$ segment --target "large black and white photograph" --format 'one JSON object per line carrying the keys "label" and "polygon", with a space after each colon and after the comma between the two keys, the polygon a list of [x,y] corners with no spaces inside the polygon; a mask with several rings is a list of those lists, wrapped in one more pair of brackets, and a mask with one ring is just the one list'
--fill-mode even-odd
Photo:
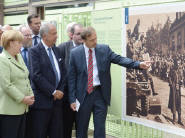
{"label": "large black and white photograph", "polygon": [[[176,127],[180,128],[185,130],[185,10],[179,11],[171,11],[172,8],[168,8],[168,11],[161,10],[156,8],[150,12],[143,13],[141,14],[129,15],[129,22],[126,26],[126,56],[135,60],[146,61],[153,61],[150,69],[146,71],[147,70],[140,70],[126,69],[126,116],[147,120],[153,121],[158,123]],[[154,10],[157,10],[156,14]]]}

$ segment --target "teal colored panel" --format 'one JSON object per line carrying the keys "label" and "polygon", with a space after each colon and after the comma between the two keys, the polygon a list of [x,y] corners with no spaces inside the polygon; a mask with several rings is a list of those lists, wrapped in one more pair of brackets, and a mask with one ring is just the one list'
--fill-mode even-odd
{"label": "teal colored panel", "polygon": [[14,25],[17,24],[22,24],[27,23],[26,19],[27,21],[27,16],[29,15],[25,14],[23,15],[18,15],[14,16],[16,15],[12,16],[4,16],[4,24]]}
{"label": "teal colored panel", "polygon": [[62,9],[62,13],[65,14],[70,14],[83,13],[92,11],[92,6],[86,6],[88,7],[84,7],[70,8]]}
{"label": "teal colored panel", "polygon": [[45,10],[45,14],[47,15],[51,15],[52,13],[52,15],[61,14],[63,10],[64,9],[59,9],[53,10],[54,9],[50,10]]}
{"label": "teal colored panel", "polygon": [[10,6],[15,5],[24,4],[29,2],[29,0],[4,0],[4,6]]}

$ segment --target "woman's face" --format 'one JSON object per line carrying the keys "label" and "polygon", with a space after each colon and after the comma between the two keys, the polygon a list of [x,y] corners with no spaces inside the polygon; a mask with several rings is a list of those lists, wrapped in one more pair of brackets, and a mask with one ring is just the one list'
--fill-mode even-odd
{"label": "woman's face", "polygon": [[22,42],[18,41],[11,41],[10,43],[10,47],[14,52],[15,55],[19,53],[20,53],[21,48],[22,46]]}

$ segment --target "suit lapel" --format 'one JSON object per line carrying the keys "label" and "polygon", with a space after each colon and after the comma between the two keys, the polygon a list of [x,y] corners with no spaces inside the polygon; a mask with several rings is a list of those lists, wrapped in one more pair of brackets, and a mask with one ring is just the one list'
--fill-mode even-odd
{"label": "suit lapel", "polygon": [[19,68],[23,70],[25,70],[24,66],[22,65],[21,61],[20,57],[21,59],[21,55],[19,54],[17,54],[17,59],[18,61],[15,60],[9,53],[5,51],[5,53],[4,51],[5,55],[10,61],[11,62]]}
{"label": "suit lapel", "polygon": [[69,48],[70,50],[74,48],[73,42],[71,40],[70,43]]}
{"label": "suit lapel", "polygon": [[61,67],[59,62],[63,62],[60,60],[62,60],[59,55],[59,53],[55,50],[57,50],[55,46],[52,48],[52,49],[55,55],[58,65],[61,71]]}
{"label": "suit lapel", "polygon": [[[53,70],[51,62],[50,61],[49,57],[42,43],[41,42],[39,46],[38,44],[39,47],[41,52],[39,53],[43,56],[40,56],[45,58],[43,59],[45,59],[47,64],[49,64],[49,66],[51,69],[52,70]],[[53,71],[53,72],[54,72],[55,71]]]}
{"label": "suit lapel", "polygon": [[103,53],[101,53],[100,49],[101,48],[97,45],[95,49],[96,62],[97,64],[98,72],[100,72],[101,62],[101,57]]}
{"label": "suit lapel", "polygon": [[81,51],[82,54],[82,60],[81,61],[84,69],[87,74],[87,67],[86,58],[84,46],[83,47],[82,45],[80,53]]}

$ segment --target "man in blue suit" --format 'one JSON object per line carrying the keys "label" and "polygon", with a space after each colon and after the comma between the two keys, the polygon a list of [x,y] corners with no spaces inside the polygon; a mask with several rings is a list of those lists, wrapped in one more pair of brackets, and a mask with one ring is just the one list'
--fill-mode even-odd
{"label": "man in blue suit", "polygon": [[128,68],[143,69],[149,69],[151,62],[145,62],[133,61],[133,60],[116,54],[106,45],[101,45],[97,44],[97,40],[95,28],[89,27],[84,29],[81,35],[82,39],[84,40],[84,44],[72,50],[70,56],[69,74],[68,78],[69,90],[69,97],[71,105],[70,105],[74,112],[77,110],[78,100],[80,104],[80,107],[77,113],[77,138],[87,138],[87,134],[90,117],[92,111],[94,122],[94,138],[105,138],[105,124],[107,112],[107,108],[110,104],[111,92],[111,80],[110,69],[111,63],[117,64]]}
{"label": "man in blue suit", "polygon": [[30,72],[32,88],[35,96],[35,102],[32,108],[32,112],[31,112],[33,124],[33,132],[34,138],[46,138],[47,134],[51,138],[62,138],[62,120],[61,122],[62,114],[62,104],[63,100],[62,99],[64,94],[65,80],[65,71],[64,62],[60,55],[58,49],[54,46],[57,39],[57,33],[56,28],[53,24],[47,23],[40,28],[41,42],[36,47],[32,47],[29,51]]}

